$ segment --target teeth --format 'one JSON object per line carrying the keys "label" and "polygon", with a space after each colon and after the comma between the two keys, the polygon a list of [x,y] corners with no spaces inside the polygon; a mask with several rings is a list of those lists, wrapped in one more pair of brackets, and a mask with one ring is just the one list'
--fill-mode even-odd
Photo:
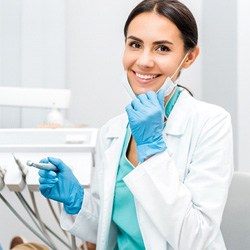
{"label": "teeth", "polygon": [[137,73],[136,72],[136,76],[137,76],[142,79],[145,79],[146,80],[155,78],[157,75],[144,75]]}

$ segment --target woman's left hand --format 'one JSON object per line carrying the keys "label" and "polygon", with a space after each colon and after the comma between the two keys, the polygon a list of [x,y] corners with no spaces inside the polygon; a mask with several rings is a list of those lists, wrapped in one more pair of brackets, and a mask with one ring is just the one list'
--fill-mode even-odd
{"label": "woman's left hand", "polygon": [[164,141],[162,136],[162,132],[164,127],[164,92],[165,91],[161,90],[157,93],[151,91],[144,94],[138,95],[136,99],[133,100],[130,105],[127,106],[126,109],[132,134],[135,140],[136,144],[138,159],[140,163],[149,157],[153,155],[163,151],[166,149],[166,145]]}

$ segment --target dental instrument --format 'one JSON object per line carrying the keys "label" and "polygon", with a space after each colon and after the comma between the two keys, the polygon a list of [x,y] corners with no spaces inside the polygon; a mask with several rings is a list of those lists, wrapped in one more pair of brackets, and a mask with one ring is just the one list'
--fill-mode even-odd
{"label": "dental instrument", "polygon": [[22,176],[25,178],[28,172],[28,168],[22,164],[22,163],[14,154],[13,152],[12,155],[17,165],[22,173]]}
{"label": "dental instrument", "polygon": [[49,170],[56,171],[59,169],[56,166],[50,163],[35,163],[30,160],[25,163],[29,166],[30,166],[40,169],[45,170]]}

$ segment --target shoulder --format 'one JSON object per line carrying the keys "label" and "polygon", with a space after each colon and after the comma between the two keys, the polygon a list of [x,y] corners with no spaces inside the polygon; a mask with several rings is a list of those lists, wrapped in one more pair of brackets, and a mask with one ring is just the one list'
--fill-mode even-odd
{"label": "shoulder", "polygon": [[223,107],[196,99],[190,96],[186,97],[190,102],[192,106],[188,123],[194,133],[193,132],[193,136],[199,138],[199,140],[203,140],[211,138],[221,138],[225,136],[231,139],[232,135],[232,125],[231,116],[228,111],[226,111]]}
{"label": "shoulder", "polygon": [[231,116],[228,111],[226,111],[223,107],[213,104],[203,101],[197,99],[191,96],[186,92],[184,93],[183,94],[183,99],[185,99],[187,100],[185,101],[190,103],[190,108],[191,114],[194,118],[206,121],[207,120],[219,118],[224,119],[222,118],[226,118],[231,119]]}
{"label": "shoulder", "polygon": [[170,115],[167,128],[166,129],[169,134],[183,134],[185,130],[187,133],[188,131],[195,135],[199,134],[199,132],[216,128],[214,127],[226,129],[227,131],[231,130],[231,117],[229,113],[223,108],[217,105],[208,103],[194,98],[186,91],[182,91],[180,96]]}

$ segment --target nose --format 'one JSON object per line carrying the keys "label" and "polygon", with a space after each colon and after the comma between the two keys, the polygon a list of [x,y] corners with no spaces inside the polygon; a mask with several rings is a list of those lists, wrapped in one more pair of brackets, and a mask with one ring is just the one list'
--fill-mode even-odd
{"label": "nose", "polygon": [[143,68],[150,68],[154,66],[154,61],[153,56],[150,51],[144,50],[143,50],[138,57],[137,62],[137,66]]}

